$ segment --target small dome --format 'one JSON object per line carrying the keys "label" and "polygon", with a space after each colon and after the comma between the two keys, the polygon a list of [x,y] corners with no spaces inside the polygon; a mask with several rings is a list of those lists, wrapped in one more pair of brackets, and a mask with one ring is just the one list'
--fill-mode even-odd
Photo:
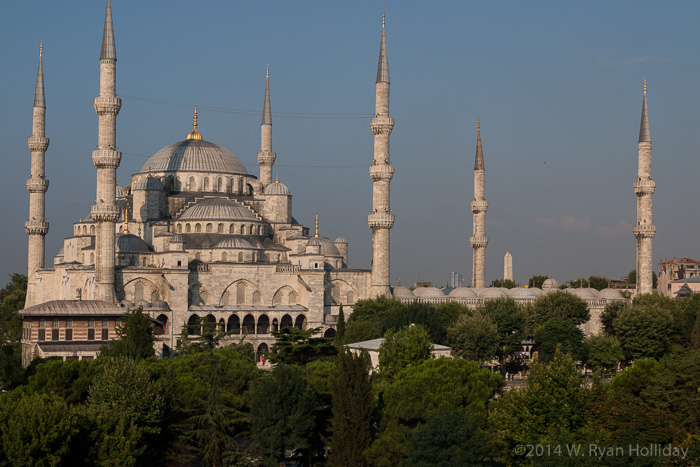
{"label": "small dome", "polygon": [[309,246],[321,246],[320,253],[321,255],[329,257],[332,256],[341,256],[336,246],[328,239],[324,237],[311,237],[307,244]]}
{"label": "small dome", "polygon": [[334,240],[334,243],[339,244],[337,243],[343,244],[347,244],[348,242],[345,238],[341,237],[339,237]]}
{"label": "small dome", "polygon": [[213,143],[199,139],[190,139],[172,144],[160,150],[147,161],[141,169],[141,173],[156,172],[205,172],[239,174],[248,175],[247,171],[239,159],[226,149]]}
{"label": "small dome", "polygon": [[290,191],[286,185],[277,181],[269,184],[265,187],[264,192],[265,194],[274,195],[290,195]]}
{"label": "small dome", "polygon": [[473,288],[463,287],[458,287],[449,292],[449,296],[455,298],[477,298],[478,296],[477,292]]}
{"label": "small dome", "polygon": [[413,293],[408,287],[402,286],[395,286],[392,291],[394,297],[399,298],[415,298],[414,294]]}
{"label": "small dome", "polygon": [[140,179],[133,184],[132,189],[133,191],[142,190],[153,190],[160,191],[164,190],[164,186],[162,182],[157,178],[148,176]]}
{"label": "small dome", "polygon": [[157,310],[170,310],[169,306],[166,302],[161,300],[156,300],[152,305],[152,309]]}
{"label": "small dome", "polygon": [[542,289],[549,289],[558,288],[559,284],[556,280],[552,278],[548,278],[543,282]]}
{"label": "small dome", "polygon": [[255,248],[250,242],[243,238],[238,236],[229,236],[216,244],[215,247],[218,248],[241,249],[248,249]]}
{"label": "small dome", "polygon": [[500,288],[488,287],[490,288],[485,288],[481,290],[480,296],[481,298],[488,299],[507,297],[507,293]]}
{"label": "small dome", "polygon": [[190,207],[180,216],[179,220],[222,220],[231,221],[235,220],[252,221],[258,221],[254,214],[247,208],[233,200],[224,198],[208,198],[197,203]]}
{"label": "small dome", "polygon": [[147,243],[139,237],[135,235],[131,234],[122,234],[117,237],[116,244],[116,249],[118,253],[150,253],[151,249]]}
{"label": "small dome", "polygon": [[529,287],[529,291],[530,289],[536,296],[540,296],[540,295],[544,294],[543,290],[539,288],[535,287]]}
{"label": "small dome", "polygon": [[509,289],[508,294],[509,296],[515,299],[536,299],[537,295],[534,291],[528,288],[520,287]]}
{"label": "small dome", "polygon": [[122,306],[128,309],[133,309],[134,307],[134,303],[128,300],[122,300],[120,303]]}
{"label": "small dome", "polygon": [[137,306],[143,307],[141,308],[145,309],[151,308],[151,303],[145,300],[143,300],[137,303],[139,304]]}
{"label": "small dome", "polygon": [[612,288],[608,288],[601,290],[598,294],[599,298],[609,300],[623,300],[624,298],[621,293],[617,290]]}
{"label": "small dome", "polygon": [[574,295],[575,295],[584,300],[590,300],[597,299],[597,293],[593,293],[591,289],[587,288],[567,288],[563,290]]}
{"label": "small dome", "polygon": [[117,199],[118,198],[123,198],[124,196],[124,189],[118,185],[116,185],[115,190]]}
{"label": "small dome", "polygon": [[185,243],[185,239],[182,235],[178,234],[174,234],[169,241],[169,243]]}
{"label": "small dome", "polygon": [[418,287],[413,292],[415,296],[423,298],[436,298],[440,297],[444,298],[445,294],[441,290],[436,287]]}

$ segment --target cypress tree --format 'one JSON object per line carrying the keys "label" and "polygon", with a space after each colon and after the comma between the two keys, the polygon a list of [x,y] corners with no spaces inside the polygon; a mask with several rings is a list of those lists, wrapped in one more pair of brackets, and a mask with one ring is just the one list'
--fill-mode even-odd
{"label": "cypress tree", "polygon": [[346,326],[343,308],[341,304],[339,311],[336,329],[336,335],[335,339],[336,345],[342,345]]}

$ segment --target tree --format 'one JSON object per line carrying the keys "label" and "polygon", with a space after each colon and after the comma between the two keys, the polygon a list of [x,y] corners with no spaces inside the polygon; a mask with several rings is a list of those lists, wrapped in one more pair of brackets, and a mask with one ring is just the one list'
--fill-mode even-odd
{"label": "tree", "polygon": [[505,297],[487,301],[476,309],[483,313],[493,321],[497,328],[499,336],[498,347],[495,355],[499,360],[500,367],[502,376],[505,376],[506,372],[515,372],[520,370],[522,362],[518,359],[513,357],[515,352],[519,349],[521,343],[525,336],[526,316],[523,308],[516,303],[515,300],[509,297]]}
{"label": "tree", "polygon": [[[627,282],[630,284],[636,284],[637,280],[636,282],[637,272],[635,268],[628,273],[627,278]],[[653,270],[652,273],[652,288],[655,289],[657,288],[658,278],[655,272]]]}
{"label": "tree", "polygon": [[505,288],[510,289],[517,287],[517,284],[513,281],[509,279],[503,279],[501,280],[493,280],[491,284],[491,287],[501,287]]}
{"label": "tree", "polygon": [[585,362],[587,366],[594,370],[603,370],[609,372],[616,372],[619,362],[623,360],[624,356],[622,352],[622,348],[619,342],[615,337],[601,334],[586,338],[584,342],[585,352]]}
{"label": "tree", "polygon": [[609,287],[610,282],[606,277],[595,276],[591,275],[593,276],[589,276],[588,280],[590,287],[595,289],[599,291]]}
{"label": "tree", "polygon": [[338,353],[337,348],[333,346],[332,339],[323,337],[312,337],[320,333],[320,328],[315,328],[307,330],[301,330],[295,327],[286,327],[272,333],[276,340],[272,346],[270,354],[268,356],[271,363],[276,364],[281,363],[287,365],[304,365],[312,361],[327,357],[332,357]]}
{"label": "tree", "polygon": [[55,395],[39,394],[29,394],[18,392],[4,395],[0,399],[0,429],[2,450],[1,461],[5,458],[8,463],[2,465],[30,465],[35,466],[70,465],[77,460],[78,443],[83,444],[79,438],[85,422],[80,418],[76,409],[71,407],[61,398]]}
{"label": "tree", "polygon": [[544,281],[548,279],[548,276],[542,275],[535,275],[531,276],[528,282],[528,287],[532,288],[534,287],[538,288],[542,288]]}
{"label": "tree", "polygon": [[607,302],[603,311],[601,314],[600,319],[604,333],[611,336],[615,336],[615,331],[613,325],[614,321],[624,309],[628,307],[627,302],[622,300],[615,300]]}
{"label": "tree", "polygon": [[147,315],[143,313],[142,307],[138,307],[130,311],[122,318],[122,324],[116,325],[116,332],[118,339],[111,341],[103,346],[100,351],[101,356],[117,357],[122,356],[131,359],[138,360],[151,357],[155,355],[153,344],[153,332],[150,319]]}
{"label": "tree", "polygon": [[621,312],[613,322],[615,333],[621,344],[626,360],[633,360],[637,358],[652,357],[659,358],[664,354],[669,340],[672,321],[669,312],[657,306],[640,303],[635,303]]}
{"label": "tree", "polygon": [[498,329],[489,316],[479,311],[474,311],[473,313],[463,315],[448,332],[453,353],[455,355],[468,360],[473,360],[481,364],[495,356],[499,348],[499,334]]}
{"label": "tree", "polygon": [[9,389],[21,383],[23,378],[23,369],[21,365],[21,342],[22,328],[21,319],[17,312],[24,308],[27,285],[27,276],[18,273],[10,274],[10,282],[0,290],[0,389]]}
{"label": "tree", "polygon": [[583,358],[585,350],[583,344],[583,332],[575,325],[570,321],[560,318],[555,317],[548,320],[542,325],[537,328],[535,332],[535,341],[540,356],[544,361],[548,361],[552,360],[557,352],[568,353],[573,359],[580,360]]}
{"label": "tree", "polygon": [[422,325],[406,326],[396,331],[388,331],[378,353],[379,369],[381,375],[391,379],[403,369],[410,365],[419,363],[431,357],[432,345],[427,331]]}
{"label": "tree", "polygon": [[308,450],[315,444],[313,438],[318,435],[314,412],[314,392],[308,389],[301,368],[295,365],[276,365],[269,374],[253,383],[250,406],[253,435],[256,441],[259,454],[266,463],[274,463],[284,466],[287,460],[287,452],[292,452],[292,457],[303,463],[308,462],[310,457]]}
{"label": "tree", "polygon": [[345,337],[346,323],[342,304],[339,310],[338,321],[337,319],[335,342],[339,345],[343,345],[344,335]]}
{"label": "tree", "polygon": [[371,363],[368,354],[364,352],[357,356],[353,355],[350,351],[346,350],[338,355],[337,360],[336,375],[330,379],[333,407],[332,434],[328,466],[363,466],[368,465],[363,454],[372,442],[371,424],[374,407],[374,399],[370,376]]}
{"label": "tree", "polygon": [[586,302],[574,295],[567,292],[556,291],[551,293],[545,294],[537,298],[533,305],[532,312],[533,328],[542,324],[552,318],[558,318],[569,321],[576,326],[587,322],[590,318],[590,314]]}
{"label": "tree", "polygon": [[589,287],[589,283],[587,279],[583,278],[577,278],[579,279],[569,281],[569,287],[574,288],[585,288]]}

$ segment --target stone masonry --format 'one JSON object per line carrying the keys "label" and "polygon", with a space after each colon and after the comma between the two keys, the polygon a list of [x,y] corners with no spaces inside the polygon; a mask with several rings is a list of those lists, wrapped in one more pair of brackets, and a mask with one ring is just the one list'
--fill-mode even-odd
{"label": "stone masonry", "polygon": [[485,199],[485,170],[480,131],[480,124],[478,121],[477,128],[477,141],[474,170],[474,198],[471,204],[471,209],[473,213],[473,235],[470,239],[470,243],[473,249],[473,266],[472,287],[479,288],[485,287],[485,249],[488,244],[488,239],[485,233],[485,214],[488,208],[488,204]]}

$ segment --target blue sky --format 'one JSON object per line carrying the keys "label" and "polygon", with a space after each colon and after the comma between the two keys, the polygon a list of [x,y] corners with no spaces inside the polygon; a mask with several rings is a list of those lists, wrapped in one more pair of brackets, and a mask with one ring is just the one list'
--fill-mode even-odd
{"label": "blue sky", "polygon": [[[365,220],[371,205],[371,184],[366,167],[372,162],[372,134],[368,123],[372,112],[382,10],[386,7],[392,117],[397,121],[391,139],[391,159],[396,168],[391,194],[396,223],[392,233],[392,281],[407,284],[419,279],[444,284],[453,270],[471,278],[471,211],[476,122],[480,117],[486,168],[487,281],[502,277],[505,251],[512,252],[516,280],[548,273],[560,281],[593,274],[617,278],[634,268],[635,179],[643,78],[647,78],[653,149],[652,171],[658,187],[654,196],[654,262],[675,256],[699,257],[698,182],[700,126],[699,2],[410,2],[247,2],[156,0],[145,2],[113,0],[118,65],[117,92],[123,100],[116,140],[124,154],[117,178],[122,185],[159,149],[183,138],[191,130],[192,104],[200,104],[200,130],[206,139],[230,149],[252,173],[259,174],[256,160],[266,64],[270,64],[273,119],[273,148],[278,154],[275,170],[293,193],[293,215],[309,227],[318,211],[322,235],[350,240],[350,267],[367,268],[370,264],[370,231]],[[88,214],[94,198],[95,170],[90,157],[97,137],[97,117],[91,104],[98,91],[98,63],[105,2],[95,0],[37,1],[4,3],[0,17],[0,109],[0,194],[2,202],[0,284],[11,271],[26,272],[26,241],[28,150],[39,39],[43,39],[49,146],[46,158],[50,187],[47,196],[47,265],[75,222]],[[333,118],[311,118],[311,114],[335,114]]]}

